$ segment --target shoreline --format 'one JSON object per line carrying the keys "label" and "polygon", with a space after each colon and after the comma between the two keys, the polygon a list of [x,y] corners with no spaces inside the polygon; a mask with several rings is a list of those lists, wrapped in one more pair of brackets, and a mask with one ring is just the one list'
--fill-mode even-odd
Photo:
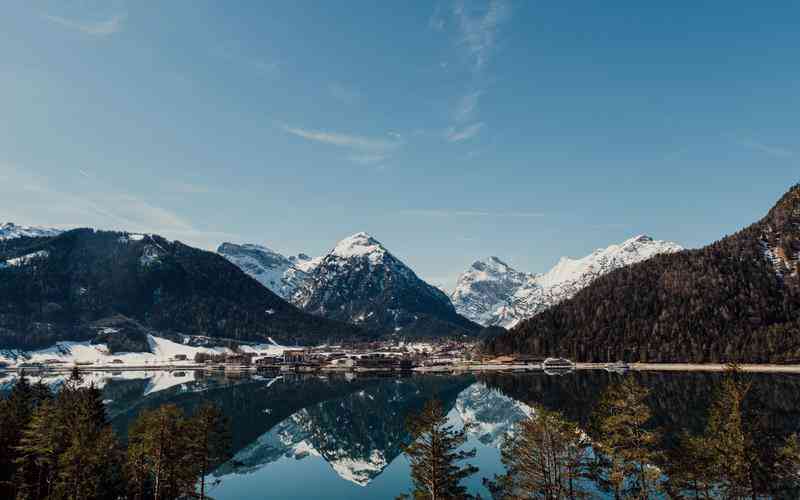
{"label": "shoreline", "polygon": [[[714,363],[703,364],[693,363],[631,363],[626,370],[617,370],[607,367],[607,363],[575,363],[574,369],[566,369],[562,372],[596,370],[603,370],[611,372],[639,371],[658,372],[725,372],[728,368],[728,364]],[[220,364],[216,365],[186,364],[176,364],[165,363],[157,365],[77,366],[80,371],[85,372],[161,371],[179,371],[184,370],[199,371],[232,372],[259,371],[260,367],[249,365]],[[540,364],[471,364],[464,365],[420,366],[407,371],[405,373],[501,372],[546,372]],[[404,373],[404,371],[379,368],[356,368],[348,369],[336,367],[326,367],[282,370],[278,367],[270,367],[269,369],[283,373]],[[739,364],[739,370],[748,373],[771,373],[800,374],[800,365],[750,364]],[[26,372],[31,375],[40,374],[62,374],[71,372],[75,366],[68,365],[38,368],[28,367],[0,367],[0,374]]]}

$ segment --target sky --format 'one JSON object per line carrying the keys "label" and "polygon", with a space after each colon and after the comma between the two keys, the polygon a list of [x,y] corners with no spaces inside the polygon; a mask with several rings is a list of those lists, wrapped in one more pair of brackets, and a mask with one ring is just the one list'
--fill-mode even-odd
{"label": "sky", "polygon": [[323,254],[345,236],[367,230],[430,283],[452,287],[459,273],[476,260],[494,254],[524,272],[544,272],[562,256],[578,257],[642,233],[691,247],[706,245],[760,218],[791,185],[800,181],[800,31],[800,4],[793,2],[607,2],[497,0],[422,2],[214,2],[201,0],[160,2],[62,0],[4,2],[0,21],[0,221],[59,227],[92,227],[156,233],[210,250],[223,241],[261,243],[286,254]]}

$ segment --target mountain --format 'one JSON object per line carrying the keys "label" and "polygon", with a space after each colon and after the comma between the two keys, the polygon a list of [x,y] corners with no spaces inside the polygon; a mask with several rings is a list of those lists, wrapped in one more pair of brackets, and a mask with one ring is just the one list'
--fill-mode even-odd
{"label": "mountain", "polygon": [[10,222],[0,223],[0,240],[7,240],[26,237],[44,237],[55,236],[61,233],[62,231],[58,229],[27,226],[20,226]]}
{"label": "mountain", "polygon": [[656,240],[646,235],[639,235],[620,244],[596,250],[588,256],[578,259],[563,258],[549,271],[543,274],[529,274],[517,271],[496,257],[492,257],[476,262],[460,276],[451,299],[458,312],[471,320],[486,326],[501,326],[509,329],[519,322],[571,297],[598,277],[618,268],[648,259],[657,254],[678,252],[684,248],[675,243]]}
{"label": "mountain", "polygon": [[217,252],[285,300],[292,301],[295,294],[308,278],[308,274],[318,264],[318,259],[313,259],[302,253],[296,256],[287,257],[275,251],[263,246],[252,244],[245,244],[241,245],[225,242],[218,247]]}
{"label": "mountain", "polygon": [[488,340],[484,346],[489,353],[525,352],[544,356],[557,355],[584,361],[611,361],[615,360],[663,362],[800,362],[800,184],[790,189],[761,220],[736,233],[700,249],[659,255],[645,261],[618,269],[599,277],[573,297],[521,323],[511,331]]}
{"label": "mountain", "polygon": [[[410,415],[419,413],[430,398],[437,397],[448,411],[453,408],[458,395],[475,380],[472,376],[441,376],[422,375],[408,378],[393,378],[355,379],[356,384],[330,382],[331,390],[322,401],[304,407],[278,423],[236,452],[234,458],[214,472],[214,476],[223,478],[229,474],[251,474],[283,457],[301,460],[313,457],[324,460],[339,477],[360,486],[366,486],[383,472],[387,466],[400,456],[403,448],[411,440],[407,427],[407,420]],[[263,390],[252,399],[276,405],[284,404],[275,389],[301,394],[295,381],[288,383],[281,381],[270,390],[268,398],[263,397]],[[348,387],[352,387],[347,395],[337,395],[336,388]],[[259,423],[265,419],[254,418],[247,422]],[[248,400],[243,406],[254,403]]]}
{"label": "mountain", "polygon": [[507,396],[498,390],[490,388],[485,383],[477,382],[460,393],[455,404],[455,409],[468,430],[468,435],[487,445],[497,448],[501,446],[505,437],[513,433],[513,429],[515,424],[533,415],[535,411],[530,406]]}
{"label": "mountain", "polygon": [[312,343],[334,339],[359,337],[363,334],[358,328],[305,314],[264,287],[221,256],[154,235],[149,235],[77,229],[53,237],[13,239],[0,246],[0,347],[28,349],[48,346],[62,340],[92,340],[112,321],[116,325],[124,324],[132,336],[141,339],[152,333],[166,336],[181,334],[240,340]]}
{"label": "mountain", "polygon": [[459,315],[445,293],[423,281],[408,267],[393,255],[379,242],[369,235],[361,232],[342,240],[326,255],[321,259],[295,297],[295,304],[310,313],[336,320],[352,323],[373,331],[384,333],[394,332],[400,335],[414,337],[424,337],[478,334],[480,326]]}

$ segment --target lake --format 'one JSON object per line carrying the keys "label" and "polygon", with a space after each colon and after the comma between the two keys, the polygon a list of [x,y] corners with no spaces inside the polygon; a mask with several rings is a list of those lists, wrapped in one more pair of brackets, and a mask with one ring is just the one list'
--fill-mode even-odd
{"label": "lake", "polygon": [[[558,377],[542,373],[471,375],[416,375],[405,377],[320,376],[263,376],[251,373],[234,376],[191,371],[131,371],[90,373],[85,380],[101,386],[113,427],[122,436],[141,410],[171,402],[189,412],[208,399],[222,407],[232,422],[234,458],[213,473],[211,494],[218,499],[319,499],[392,498],[410,489],[409,467],[401,449],[409,441],[404,422],[409,414],[419,411],[426,401],[436,396],[443,402],[453,425],[472,424],[466,447],[478,450],[473,462],[481,471],[468,481],[471,491],[487,496],[481,480],[503,471],[498,447],[516,422],[532,413],[534,404],[558,411],[585,427],[594,404],[606,386],[623,375],[598,371],[575,371]],[[649,402],[653,412],[653,423],[664,430],[663,446],[668,450],[682,430],[698,432],[703,428],[713,387],[722,374],[697,372],[679,373],[641,372],[629,374],[651,390]],[[783,434],[800,430],[800,376],[788,374],[747,374],[752,383],[748,404],[764,415],[772,428]],[[0,375],[0,389],[9,389],[15,375]],[[43,380],[56,389],[63,380],[62,376],[49,376]]]}

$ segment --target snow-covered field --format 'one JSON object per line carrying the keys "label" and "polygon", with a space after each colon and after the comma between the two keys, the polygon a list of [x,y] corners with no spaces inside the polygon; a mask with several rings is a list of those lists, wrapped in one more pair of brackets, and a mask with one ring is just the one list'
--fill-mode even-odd
{"label": "snow-covered field", "polygon": [[[217,354],[232,353],[231,349],[219,347],[198,347],[177,343],[167,339],[153,336],[147,336],[151,352],[110,353],[106,344],[92,344],[88,341],[80,342],[64,341],[50,347],[34,351],[0,350],[0,362],[15,367],[22,363],[50,363],[71,366],[78,364],[99,368],[141,367],[154,366],[188,366],[194,364],[194,358],[197,353]],[[286,348],[274,342],[267,344],[240,346],[240,352],[253,353],[257,356],[280,355]],[[186,360],[176,359],[184,356]]]}

